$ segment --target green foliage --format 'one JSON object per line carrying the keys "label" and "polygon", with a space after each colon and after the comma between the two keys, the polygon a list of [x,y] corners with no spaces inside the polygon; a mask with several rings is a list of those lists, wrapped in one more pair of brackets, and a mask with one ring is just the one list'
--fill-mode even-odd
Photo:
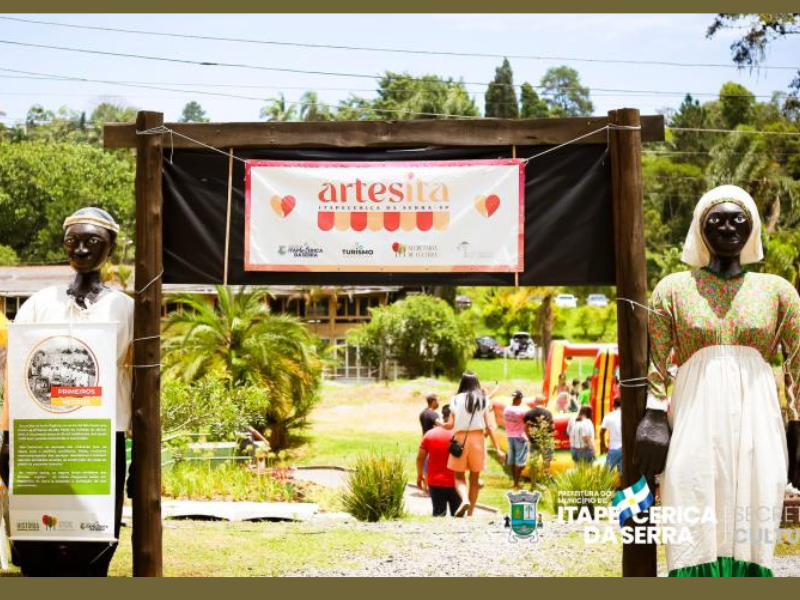
{"label": "green foliage", "polygon": [[536,321],[541,300],[536,298],[534,291],[528,288],[522,287],[520,288],[492,288],[487,296],[483,309],[483,315],[484,323],[499,335],[503,343],[508,343],[514,332],[521,331],[532,333],[536,328]]}
{"label": "green foliage", "polygon": [[513,82],[513,72],[510,63],[506,57],[501,66],[496,69],[494,80],[489,85],[485,95],[485,116],[491,118],[519,118],[519,109],[516,92]]}
{"label": "green foliage", "polygon": [[182,305],[182,310],[170,314],[164,330],[165,374],[188,382],[194,382],[210,374],[226,379],[231,390],[243,385],[262,388],[266,399],[263,415],[252,423],[256,428],[269,429],[269,444],[276,452],[287,447],[291,430],[304,427],[309,413],[318,399],[322,364],[317,352],[317,341],[304,324],[287,315],[272,315],[269,310],[267,293],[262,290],[250,292],[243,288],[236,291],[224,286],[217,286],[217,303],[213,304],[196,295],[189,294],[173,297],[172,301]]}
{"label": "green foliage", "polygon": [[401,455],[385,455],[371,454],[358,457],[354,470],[350,476],[342,500],[345,511],[360,521],[377,522],[383,519],[390,520],[402,518],[405,512],[404,501],[404,493],[408,479],[405,471],[404,460]]}
{"label": "green foliage", "polygon": [[542,95],[550,108],[550,115],[558,117],[587,116],[593,113],[594,107],[589,97],[589,88],[582,85],[577,71],[567,66],[551,67],[541,79]]}
{"label": "green foliage", "polygon": [[164,472],[162,476],[162,495],[166,497],[187,500],[215,500],[261,502],[296,502],[304,499],[302,488],[295,482],[282,480],[265,475],[260,475],[237,464],[226,464],[213,467],[205,462],[186,461],[177,463],[173,468]]}
{"label": "green foliage", "polygon": [[[721,31],[732,28],[743,29],[747,32],[732,43],[730,47],[733,61],[741,67],[756,67],[764,60],[768,46],[773,42],[787,35],[791,36],[800,33],[800,13],[721,13],[716,16],[712,24],[707,31],[707,37],[711,38]],[[791,82],[790,87],[792,91],[791,102],[796,109],[799,105],[797,96],[800,91],[800,70],[797,77]],[[741,27],[741,21],[745,21],[747,26]]]}
{"label": "green foliage", "polygon": [[544,419],[541,419],[527,426],[527,433],[531,440],[528,463],[529,477],[533,490],[546,478],[543,463],[543,456],[547,455],[552,456],[555,448],[555,439],[549,422]]}
{"label": "green foliage", "polygon": [[19,258],[16,252],[11,247],[1,244],[0,245],[0,266],[11,266],[15,265],[19,262]]}
{"label": "green foliage", "polygon": [[608,306],[603,307],[582,305],[564,312],[568,314],[567,330],[564,336],[568,340],[579,342],[615,342],[617,338],[617,307],[612,302]]}
{"label": "green foliage", "polygon": [[748,123],[752,118],[755,105],[755,95],[742,85],[732,82],[726,82],[722,87],[720,91],[720,96],[721,114],[725,128],[734,129],[740,125]]}
{"label": "green foliage", "polygon": [[0,143],[0,240],[14,250],[24,262],[63,260],[62,243],[62,225],[64,218],[79,208],[86,206],[98,206],[110,212],[119,222],[123,232],[132,230],[134,215],[134,168],[123,154],[109,152],[87,144],[60,142],[31,141],[16,143]]}
{"label": "green foliage", "polygon": [[[545,496],[548,505],[555,513],[560,507],[603,506],[608,506],[618,483],[618,475],[604,466],[581,464],[556,475],[548,486]],[[589,492],[589,494],[582,496],[571,495],[570,492]],[[591,492],[597,492],[596,496]]]}
{"label": "green foliage", "polygon": [[287,101],[283,93],[280,93],[277,98],[272,98],[268,100],[269,103],[260,110],[260,117],[268,121],[280,122],[297,120],[298,113],[297,108],[293,103]]}
{"label": "green foliage", "polygon": [[162,433],[165,437],[179,432],[208,433],[215,439],[231,441],[248,426],[261,420],[268,409],[269,399],[268,390],[251,383],[245,383],[232,387],[229,380],[213,374],[209,374],[190,383],[173,377],[164,377],[161,389],[161,415]]}
{"label": "green foliage", "polygon": [[306,91],[301,98],[301,104],[299,116],[301,121],[329,121],[334,120],[335,116],[328,106],[319,103],[317,93],[313,91]]}
{"label": "green foliage", "polygon": [[99,146],[102,139],[102,131],[104,123],[121,122],[134,122],[136,118],[137,108],[109,102],[100,103],[87,117],[86,112],[73,110],[67,107],[62,107],[56,110],[47,109],[41,105],[35,104],[27,112],[25,122],[4,130],[0,127],[0,139],[13,142],[30,141],[88,143]]}
{"label": "green foliage", "polygon": [[520,110],[520,118],[545,118],[549,116],[549,108],[547,102],[541,99],[531,84],[526,82],[521,85]]}
{"label": "green foliage", "polygon": [[425,295],[412,296],[388,306],[371,309],[372,320],[350,334],[350,343],[361,346],[362,362],[378,367],[389,357],[397,358],[405,369],[408,377],[413,378],[432,374],[446,376],[454,379],[460,377],[473,350],[473,332],[467,320],[456,315],[452,308],[443,300]]}
{"label": "green foliage", "polygon": [[199,103],[195,101],[190,101],[184,106],[179,122],[188,123],[205,123],[209,121],[205,111]]}
{"label": "green foliage", "polygon": [[377,113],[374,118],[398,120],[442,118],[449,116],[480,116],[477,106],[468,93],[462,82],[449,78],[445,79],[435,75],[426,75],[419,77],[387,71],[380,80],[376,99],[367,105]]}

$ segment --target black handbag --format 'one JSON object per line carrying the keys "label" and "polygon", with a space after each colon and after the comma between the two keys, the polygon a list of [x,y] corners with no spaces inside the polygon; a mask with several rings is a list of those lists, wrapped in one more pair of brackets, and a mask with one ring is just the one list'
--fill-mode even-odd
{"label": "black handbag", "polygon": [[451,439],[449,447],[449,453],[456,458],[458,458],[462,456],[464,449],[464,444],[466,442],[466,438],[469,432],[469,428],[475,413],[473,412],[470,418],[467,431],[465,433],[464,439],[464,443],[461,443],[457,440],[455,434]]}

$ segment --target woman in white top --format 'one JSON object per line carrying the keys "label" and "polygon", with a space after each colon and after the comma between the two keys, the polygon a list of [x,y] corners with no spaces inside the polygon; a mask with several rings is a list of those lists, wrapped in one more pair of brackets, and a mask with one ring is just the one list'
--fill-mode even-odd
{"label": "woman in white top", "polygon": [[[484,438],[487,431],[497,454],[504,461],[506,455],[499,448],[490,419],[491,408],[477,377],[473,372],[465,372],[462,377],[457,394],[450,402],[451,415],[444,427],[455,431],[454,438],[464,447],[460,457],[456,457],[451,454],[448,459],[448,468],[454,472],[455,488],[462,502],[454,515],[462,518],[465,514],[472,515],[478,498],[480,486],[480,474],[484,467],[486,451]],[[467,490],[466,471],[470,471],[469,480],[469,490]]]}
{"label": "woman in white top", "polygon": [[577,417],[568,423],[567,432],[569,437],[572,456],[576,465],[583,463],[592,464],[596,456],[594,439],[595,435],[594,428],[592,421],[592,411],[590,406],[582,406],[579,411]]}

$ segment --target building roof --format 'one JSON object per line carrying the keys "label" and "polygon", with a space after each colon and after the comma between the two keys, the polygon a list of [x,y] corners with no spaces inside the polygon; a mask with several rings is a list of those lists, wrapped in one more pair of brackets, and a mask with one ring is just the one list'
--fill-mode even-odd
{"label": "building roof", "polygon": [[[60,285],[67,285],[74,279],[74,271],[67,265],[48,265],[46,266],[30,266],[0,267],[0,296],[11,297],[27,297],[40,290],[48,287]],[[400,286],[342,287],[331,286],[320,286],[316,288],[323,293],[336,293],[349,296],[379,293],[397,292],[404,288]],[[165,294],[190,293],[208,295],[216,295],[216,290],[213,285],[165,284],[163,290]],[[268,286],[267,289],[276,296],[287,296],[302,295],[308,292],[309,286]],[[121,289],[118,284],[112,283],[109,286]]]}

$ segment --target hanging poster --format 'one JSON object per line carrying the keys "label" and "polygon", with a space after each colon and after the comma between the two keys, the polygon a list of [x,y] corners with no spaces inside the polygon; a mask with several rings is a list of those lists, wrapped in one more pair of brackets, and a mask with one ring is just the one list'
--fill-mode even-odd
{"label": "hanging poster", "polygon": [[116,323],[75,323],[69,324],[13,324],[9,326],[8,376],[10,432],[11,482],[9,493],[11,538],[17,540],[109,541],[114,539],[114,492],[116,379],[117,375]]}
{"label": "hanging poster", "polygon": [[524,161],[514,159],[419,162],[316,162],[251,160],[246,163],[245,267],[249,271],[430,272],[519,272],[523,271],[524,193]]}

